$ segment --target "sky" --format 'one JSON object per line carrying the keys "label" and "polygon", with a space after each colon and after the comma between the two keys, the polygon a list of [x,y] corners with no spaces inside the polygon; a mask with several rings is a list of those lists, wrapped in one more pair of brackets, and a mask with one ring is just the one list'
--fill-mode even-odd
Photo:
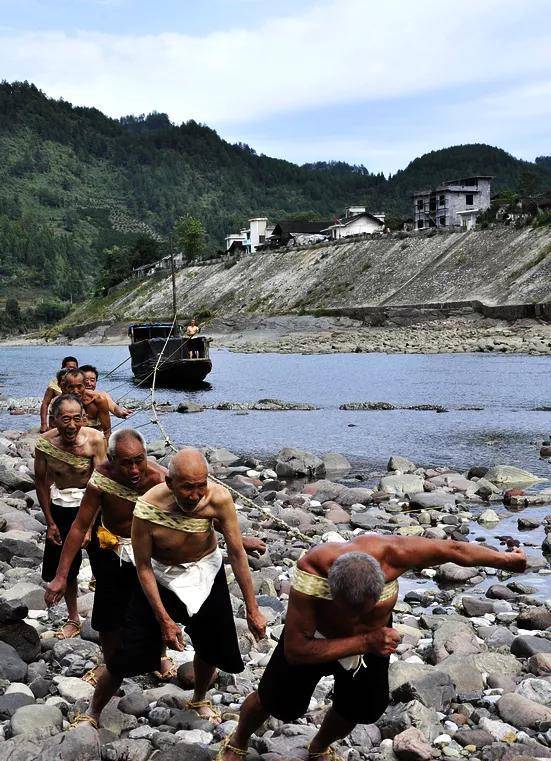
{"label": "sky", "polygon": [[453,4],[432,0],[168,0],[0,0],[0,78],[32,81],[49,96],[96,108],[113,117],[157,111],[166,112],[175,124],[191,119],[210,125],[229,142],[245,142],[259,152],[300,163],[321,160],[341,160],[387,174],[404,167],[415,157],[432,150],[461,143],[484,142],[500,147],[525,160],[551,154],[551,6],[550,0],[466,0]]}

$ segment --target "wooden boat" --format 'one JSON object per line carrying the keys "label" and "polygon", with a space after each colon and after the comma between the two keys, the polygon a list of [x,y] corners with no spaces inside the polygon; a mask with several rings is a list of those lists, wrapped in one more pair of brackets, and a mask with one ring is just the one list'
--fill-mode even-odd
{"label": "wooden boat", "polygon": [[[212,364],[209,354],[209,340],[203,336],[197,336],[191,339],[185,335],[180,324],[176,323],[170,336],[172,323],[148,323],[144,324],[130,324],[128,331],[131,342],[129,346],[132,371],[136,379],[150,386],[153,381],[153,375],[159,356],[163,352],[156,374],[156,385],[185,386],[200,384],[212,369]],[[198,357],[189,358],[190,351],[198,354]]]}

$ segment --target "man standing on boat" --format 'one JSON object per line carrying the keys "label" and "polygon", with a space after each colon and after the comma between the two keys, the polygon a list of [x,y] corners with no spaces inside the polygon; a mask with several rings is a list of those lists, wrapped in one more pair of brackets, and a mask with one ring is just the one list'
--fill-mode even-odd
{"label": "man standing on boat", "polygon": [[87,427],[102,431],[107,442],[111,431],[111,424],[108,401],[98,392],[87,390],[85,386],[83,372],[79,369],[67,371],[63,379],[63,385],[64,391],[81,397],[87,418]]}
{"label": "man standing on boat", "polygon": [[198,336],[201,326],[197,324],[196,318],[192,318],[190,322],[186,328],[186,335],[188,338],[188,354],[189,358],[199,358],[199,352],[197,348],[195,348],[196,343],[194,339]]}
{"label": "man standing on boat", "polygon": [[77,719],[97,727],[101,712],[121,684],[123,678],[159,669],[163,644],[175,650],[184,650],[184,641],[180,624],[184,624],[194,647],[195,691],[187,706],[212,723],[219,723],[220,719],[206,695],[217,667],[235,674],[243,669],[224,566],[214,530],[214,522],[225,538],[229,561],[244,597],[249,628],[257,639],[264,636],[266,622],[257,605],[233,500],[225,487],[208,482],[206,459],[197,449],[185,449],[174,455],[165,484],[156,485],[136,501],[132,529],[132,545],[141,588],[134,595],[128,607],[121,636],[122,644],[113,657],[106,661],[106,670],[101,674],[87,714]]}
{"label": "man standing on boat", "polygon": [[[55,428],[40,436],[35,447],[35,475],[37,496],[48,526],[43,560],[42,577],[46,582],[54,578],[64,543],[77,514],[84,491],[95,465],[105,458],[105,441],[101,433],[85,426],[85,414],[82,400],[77,396],[64,394],[57,397],[52,404],[52,412]],[[67,573],[67,583],[64,596],[68,611],[68,620],[58,633],[59,638],[72,638],[80,634],[80,623],[77,607],[77,578],[81,560],[81,553],[79,548]],[[86,546],[89,537],[85,537],[80,546]]]}
{"label": "man standing on boat", "polygon": [[[59,384],[58,378],[56,377],[51,380],[46,388],[40,408],[40,418],[41,422],[40,429],[40,433],[45,433],[49,428],[48,413],[51,403],[55,397],[61,395],[62,391]],[[61,368],[63,370],[76,369],[78,366],[78,360],[74,357],[68,356],[62,359]]]}
{"label": "man standing on boat", "polygon": [[373,724],[382,714],[388,705],[388,676],[389,656],[396,650],[400,637],[392,625],[392,611],[397,600],[399,576],[411,569],[420,569],[450,562],[466,567],[487,566],[514,572],[526,570],[526,554],[518,548],[510,552],[500,552],[474,543],[381,535],[361,535],[349,542],[323,544],[312,549],[299,560],[291,590],[284,630],[255,692],[248,696],[241,707],[238,726],[218,753],[217,761],[240,761],[246,756],[249,738],[271,714],[285,723],[293,723],[306,712],[316,685],[323,676],[332,674],[335,680],[332,705],[327,712],[319,730],[309,745],[309,760],[335,761],[335,753],[330,744],[347,736],[358,723]]}

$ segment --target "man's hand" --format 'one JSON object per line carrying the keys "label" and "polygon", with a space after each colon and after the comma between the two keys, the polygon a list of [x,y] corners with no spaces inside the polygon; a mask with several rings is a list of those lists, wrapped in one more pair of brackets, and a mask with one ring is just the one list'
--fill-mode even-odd
{"label": "man's hand", "polygon": [[62,545],[62,541],[58,526],[54,523],[49,524],[47,529],[46,538],[53,543],[59,546]]}
{"label": "man's hand", "polygon": [[46,433],[48,431],[48,427],[46,426],[41,426],[39,430],[39,433],[42,434]]}
{"label": "man's hand", "polygon": [[394,652],[401,639],[399,634],[395,629],[388,627],[382,627],[366,634],[366,651],[379,656],[387,656]]}
{"label": "man's hand", "polygon": [[266,545],[264,541],[259,538],[251,536],[243,536],[242,539],[244,549],[247,554],[251,554],[256,552],[262,554],[266,551]]}
{"label": "man's hand", "polygon": [[180,626],[171,619],[169,619],[161,624],[161,629],[162,639],[167,648],[179,651],[184,651],[184,640],[182,631]]}
{"label": "man's hand", "polygon": [[254,610],[247,611],[246,617],[249,630],[257,641],[263,638],[266,632],[266,619],[257,606]]}
{"label": "man's hand", "polygon": [[508,569],[513,571],[522,572],[526,571],[527,565],[527,557],[525,552],[521,548],[515,547],[508,553],[510,560],[510,565]]}
{"label": "man's hand", "polygon": [[44,597],[47,605],[50,606],[57,604],[61,600],[65,593],[66,589],[66,580],[57,576],[53,580],[46,585]]}

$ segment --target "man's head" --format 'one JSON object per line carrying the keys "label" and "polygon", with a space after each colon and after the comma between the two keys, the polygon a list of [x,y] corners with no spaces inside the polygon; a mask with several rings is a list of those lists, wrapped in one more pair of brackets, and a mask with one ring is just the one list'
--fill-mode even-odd
{"label": "man's head", "polygon": [[63,392],[69,394],[74,394],[78,396],[82,396],[85,390],[84,377],[82,371],[79,369],[73,369],[66,372],[63,379]]}
{"label": "man's head", "polygon": [[82,373],[84,377],[84,385],[87,390],[95,390],[97,383],[99,375],[97,368],[91,365],[82,365],[79,369]]}
{"label": "man's head", "polygon": [[189,323],[193,326],[195,326],[197,325],[197,321],[195,317],[194,316],[191,320],[191,323]]}
{"label": "man's head", "polygon": [[384,588],[385,580],[379,562],[369,554],[360,552],[348,552],[338,557],[332,565],[328,575],[328,582],[333,599],[350,608],[354,613],[369,612],[376,604]]}
{"label": "man's head", "polygon": [[68,356],[64,357],[61,363],[61,368],[66,370],[78,368],[78,360],[74,357]]}
{"label": "man's head", "polygon": [[147,468],[146,443],[141,433],[133,429],[119,429],[110,435],[108,445],[108,458],[121,479],[137,488],[146,476]]}
{"label": "man's head", "polygon": [[66,369],[60,369],[56,374],[56,378],[58,385],[63,392],[64,384],[64,378],[67,371]]}
{"label": "man's head", "polygon": [[54,424],[64,442],[68,444],[74,443],[80,430],[85,424],[85,413],[82,401],[79,396],[64,393],[53,400],[51,407],[51,413],[53,417]]}
{"label": "man's head", "polygon": [[177,505],[183,510],[189,512],[193,511],[206,493],[208,485],[208,467],[205,457],[199,450],[192,448],[184,448],[174,455],[169,466],[169,472],[166,478],[167,485],[173,494]]}

